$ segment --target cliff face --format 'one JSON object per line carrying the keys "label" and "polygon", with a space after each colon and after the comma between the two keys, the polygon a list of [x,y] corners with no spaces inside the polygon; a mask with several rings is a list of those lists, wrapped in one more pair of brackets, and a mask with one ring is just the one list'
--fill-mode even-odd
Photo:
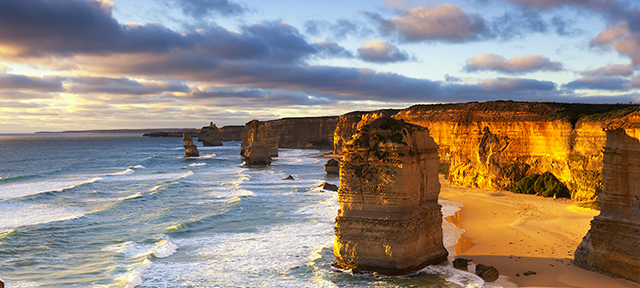
{"label": "cliff face", "polygon": [[242,131],[244,128],[244,126],[224,126],[219,129],[222,141],[241,141],[242,139]]}
{"label": "cliff face", "polygon": [[[399,111],[393,118],[428,128],[431,136],[440,147],[439,152],[440,162],[449,166],[448,180],[453,184],[490,189],[510,190],[522,178],[527,175],[551,172],[571,190],[573,200],[593,200],[602,188],[601,174],[602,162],[602,148],[605,143],[604,123],[607,117],[616,117],[616,111],[629,111],[628,107],[638,107],[633,105],[597,105],[496,101],[494,102],[415,106]],[[342,115],[337,128],[334,141],[335,151],[339,153],[344,141],[349,133],[356,127],[357,115]]]}
{"label": "cliff face", "polygon": [[623,124],[617,123],[606,128],[606,145],[604,149],[603,170],[603,190],[598,199],[602,212],[592,220],[590,230],[584,238],[575,253],[575,264],[583,268],[640,282],[640,250],[637,245],[640,241],[640,111],[625,118]]}
{"label": "cliff face", "polygon": [[425,128],[383,117],[367,125],[362,126],[344,147],[344,155],[341,163],[339,197],[340,209],[336,218],[334,252],[337,262],[336,266],[356,272],[375,272],[385,274],[401,274],[417,270],[427,265],[444,261],[448,254],[443,245],[441,206],[437,202],[439,191],[437,146]]}
{"label": "cliff face", "polygon": [[333,144],[333,134],[338,122],[338,116],[330,116],[326,117],[289,118],[275,120],[265,121],[265,125],[273,132],[277,139],[278,146],[282,148],[293,148],[322,149],[331,148]]}
{"label": "cliff face", "polygon": [[220,132],[216,125],[211,122],[209,126],[202,127],[199,134],[198,135],[198,142],[202,142],[204,147],[205,146],[222,146],[222,140],[220,134]]}
{"label": "cliff face", "polygon": [[[270,129],[262,122],[257,120],[253,120],[245,124],[242,134],[241,151],[241,156],[246,157],[250,147],[258,147],[260,151],[264,145],[266,148],[270,157],[278,157],[278,144],[277,139]],[[256,143],[254,146],[254,141]]]}

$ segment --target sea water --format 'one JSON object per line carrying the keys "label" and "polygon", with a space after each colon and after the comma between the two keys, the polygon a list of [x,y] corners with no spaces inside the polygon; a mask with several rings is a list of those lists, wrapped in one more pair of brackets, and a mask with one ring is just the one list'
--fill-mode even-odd
{"label": "sea water", "polygon": [[[396,277],[354,274],[333,268],[334,219],[338,211],[337,193],[317,188],[324,182],[339,184],[339,177],[326,175],[322,168],[325,161],[316,150],[281,149],[271,166],[260,168],[245,167],[239,154],[240,142],[226,142],[220,147],[198,147],[201,157],[185,159],[182,138],[149,138],[136,135],[74,134],[28,135],[0,136],[0,277],[7,287],[482,287],[483,283],[477,276],[442,265],[431,266],[411,275]],[[461,232],[445,226],[445,242],[452,246]],[[446,217],[460,207],[456,204],[443,202]],[[291,174],[296,180],[281,180]]]}

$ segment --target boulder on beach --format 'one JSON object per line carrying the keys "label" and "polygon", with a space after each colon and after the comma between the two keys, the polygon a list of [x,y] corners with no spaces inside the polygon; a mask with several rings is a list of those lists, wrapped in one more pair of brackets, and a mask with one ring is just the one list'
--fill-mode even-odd
{"label": "boulder on beach", "polygon": [[338,160],[334,159],[330,159],[325,163],[324,168],[325,172],[330,175],[339,175],[340,163]]}
{"label": "boulder on beach", "polygon": [[477,275],[487,282],[493,282],[499,279],[499,274],[498,270],[494,267],[481,264],[476,265],[476,275]]}
{"label": "boulder on beach", "polygon": [[217,126],[212,122],[211,121],[209,126],[202,127],[199,134],[198,135],[198,142],[202,142],[204,147],[205,146],[223,146],[220,132]]}
{"label": "boulder on beach", "polygon": [[185,152],[185,156],[183,157],[199,157],[199,152],[196,146],[196,145],[193,144],[193,140],[191,136],[190,135],[185,133],[184,135],[183,133],[183,137]]}
{"label": "boulder on beach", "polygon": [[466,271],[468,268],[468,263],[472,261],[473,260],[462,258],[456,258],[456,259],[452,261],[453,265],[454,268],[464,270]]}

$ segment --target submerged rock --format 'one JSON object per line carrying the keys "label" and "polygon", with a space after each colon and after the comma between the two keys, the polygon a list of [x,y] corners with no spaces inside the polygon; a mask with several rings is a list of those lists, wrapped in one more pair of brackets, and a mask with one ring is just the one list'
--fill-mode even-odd
{"label": "submerged rock", "polygon": [[292,175],[288,175],[288,177],[281,179],[284,180],[295,180],[293,176]]}
{"label": "submerged rock", "polygon": [[335,221],[335,237],[333,253],[337,261],[335,266],[357,272],[373,272],[390,275],[403,274],[419,270],[427,265],[446,261],[448,253],[443,245],[442,220],[441,206],[437,202],[440,186],[438,178],[438,166],[437,145],[430,136],[427,129],[385,117],[381,117],[367,125],[362,126],[345,145],[340,173],[341,177],[338,191],[340,208]]}
{"label": "submerged rock", "polygon": [[600,206],[600,214],[591,221],[591,228],[580,244],[575,252],[574,262],[577,266],[590,270],[628,279],[640,283],[640,250],[638,246],[640,240],[640,112],[635,112],[619,123],[614,123],[606,129],[607,140],[604,152],[602,177],[603,181],[603,189],[597,200]]}
{"label": "submerged rock", "polygon": [[338,186],[336,185],[325,182],[318,187],[320,187],[325,190],[332,191],[338,191]]}
{"label": "submerged rock", "polygon": [[192,137],[188,134],[183,134],[183,138],[185,151],[185,156],[183,157],[197,157],[199,156],[199,152],[197,148],[193,143],[193,141]]}
{"label": "submerged rock", "polygon": [[487,282],[493,282],[499,279],[499,274],[498,270],[494,267],[481,264],[477,264],[475,269],[476,271],[476,275],[477,275]]}
{"label": "submerged rock", "polygon": [[330,175],[338,175],[339,173],[340,163],[339,161],[334,159],[330,159],[325,163],[324,168],[325,172]]}
{"label": "submerged rock", "polygon": [[0,280],[0,288],[4,288],[5,287],[4,282]]}
{"label": "submerged rock", "polygon": [[199,134],[198,135],[198,142],[202,142],[204,147],[205,146],[221,146],[223,145],[220,132],[217,126],[212,122],[211,121],[209,126],[202,127]]}

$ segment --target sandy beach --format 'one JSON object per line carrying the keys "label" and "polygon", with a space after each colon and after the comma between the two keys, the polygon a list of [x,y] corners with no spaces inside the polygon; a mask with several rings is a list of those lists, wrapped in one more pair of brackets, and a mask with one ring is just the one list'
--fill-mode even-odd
{"label": "sandy beach", "polygon": [[[447,180],[441,177],[441,199],[463,203],[462,209],[453,216],[446,218],[446,220],[465,230],[454,249],[450,249],[450,255],[474,260],[473,264],[483,264],[497,267],[501,276],[497,283],[505,287],[591,287],[595,288],[610,287],[640,287],[640,284],[618,278],[614,278],[579,268],[572,264],[574,251],[590,228],[590,221],[600,212],[577,207],[572,200],[545,198],[539,196],[518,194],[504,191],[494,191],[449,185]],[[525,271],[535,271],[535,275],[523,276]]]}

